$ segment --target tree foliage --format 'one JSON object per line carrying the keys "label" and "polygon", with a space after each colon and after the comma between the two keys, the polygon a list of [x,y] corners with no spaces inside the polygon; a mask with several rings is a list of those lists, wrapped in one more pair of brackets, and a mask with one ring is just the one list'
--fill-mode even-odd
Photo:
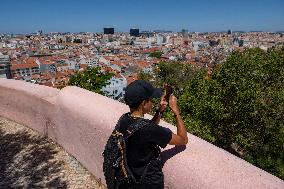
{"label": "tree foliage", "polygon": [[259,49],[249,49],[242,52],[235,52],[228,58],[226,62],[214,71],[210,79],[204,80],[202,77],[196,78],[189,83],[180,98],[181,107],[187,127],[189,131],[242,158],[270,172],[283,179],[284,177],[284,107],[284,49],[271,49],[266,52]]}
{"label": "tree foliage", "polygon": [[[162,61],[154,68],[152,73],[149,73],[141,72],[138,74],[138,78],[143,80],[147,80],[155,86],[161,88],[163,88],[164,84],[171,85],[174,89],[174,93],[177,97],[178,96],[182,93],[187,83],[188,83],[194,78],[199,77],[203,77],[204,73],[206,73],[205,70],[201,70],[194,67],[188,64],[183,64],[177,61]],[[163,119],[164,119],[168,122],[174,124],[175,119],[174,119],[169,108],[167,108],[163,115]],[[159,100],[153,99],[154,105],[154,106],[158,106],[159,102]],[[153,112],[149,112],[153,114],[154,114],[154,109]]]}
{"label": "tree foliage", "polygon": [[74,75],[72,75],[69,81],[69,85],[77,86],[100,94],[103,94],[102,90],[101,92],[102,87],[106,85],[108,80],[115,74],[109,73],[105,73],[101,71],[99,67],[95,67],[97,68],[88,68],[85,70],[81,72],[78,72]]}
{"label": "tree foliage", "polygon": [[160,51],[156,51],[149,54],[151,55],[148,56],[152,57],[161,58],[161,57],[163,53]]}
{"label": "tree foliage", "polygon": [[183,64],[179,62],[175,61],[167,61],[169,62],[162,61],[154,68],[153,73],[147,73],[141,72],[138,74],[138,78],[150,81],[153,84],[158,87],[163,87],[164,83],[172,86],[178,90],[179,91],[183,89],[186,83],[187,83],[197,75],[198,73],[195,68],[188,64]]}

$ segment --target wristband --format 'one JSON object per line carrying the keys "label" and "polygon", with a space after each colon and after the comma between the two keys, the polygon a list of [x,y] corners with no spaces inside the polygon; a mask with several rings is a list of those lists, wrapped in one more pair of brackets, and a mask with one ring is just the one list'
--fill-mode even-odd
{"label": "wristband", "polygon": [[157,108],[155,114],[159,115],[157,116],[162,116],[163,112],[160,111],[158,107],[158,110]]}

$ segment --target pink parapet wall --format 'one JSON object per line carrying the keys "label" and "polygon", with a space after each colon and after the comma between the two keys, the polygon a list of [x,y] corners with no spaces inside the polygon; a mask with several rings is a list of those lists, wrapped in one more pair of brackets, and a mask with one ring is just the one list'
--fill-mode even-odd
{"label": "pink parapet wall", "polygon": [[[60,91],[56,89],[14,80],[0,79],[0,115],[25,125],[51,138],[59,144],[75,157],[91,172],[98,178],[104,179],[102,169],[102,152],[107,139],[115,125],[119,117],[124,113],[128,111],[128,107],[121,103],[95,93],[76,87],[66,87]],[[162,156],[165,162],[163,169],[165,176],[165,182],[166,188],[181,189],[245,189],[249,188],[258,189],[284,189],[284,182],[278,178],[199,138],[188,133],[189,142],[186,147],[177,147],[169,146],[162,152]],[[176,128],[165,122],[161,122],[161,125],[167,127],[176,133]]]}

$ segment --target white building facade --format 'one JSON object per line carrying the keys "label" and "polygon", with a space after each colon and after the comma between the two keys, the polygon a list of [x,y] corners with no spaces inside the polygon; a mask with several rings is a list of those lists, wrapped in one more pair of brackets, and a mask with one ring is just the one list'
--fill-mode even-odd
{"label": "white building facade", "polygon": [[107,85],[102,88],[101,91],[103,91],[107,96],[112,98],[115,99],[119,99],[117,100],[123,99],[125,93],[125,89],[127,85],[127,81],[125,77],[123,76],[119,77],[121,78],[116,78],[115,76],[108,80]]}

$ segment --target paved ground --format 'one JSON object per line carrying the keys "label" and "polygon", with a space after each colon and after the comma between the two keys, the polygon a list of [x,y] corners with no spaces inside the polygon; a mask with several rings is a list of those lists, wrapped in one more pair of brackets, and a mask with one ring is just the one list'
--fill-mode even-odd
{"label": "paved ground", "polygon": [[45,137],[39,135],[34,131],[16,123],[0,117],[0,189],[7,189],[11,188],[20,189],[68,189],[99,189],[104,187],[99,184],[94,176],[89,173],[75,158],[69,155],[60,147]]}

